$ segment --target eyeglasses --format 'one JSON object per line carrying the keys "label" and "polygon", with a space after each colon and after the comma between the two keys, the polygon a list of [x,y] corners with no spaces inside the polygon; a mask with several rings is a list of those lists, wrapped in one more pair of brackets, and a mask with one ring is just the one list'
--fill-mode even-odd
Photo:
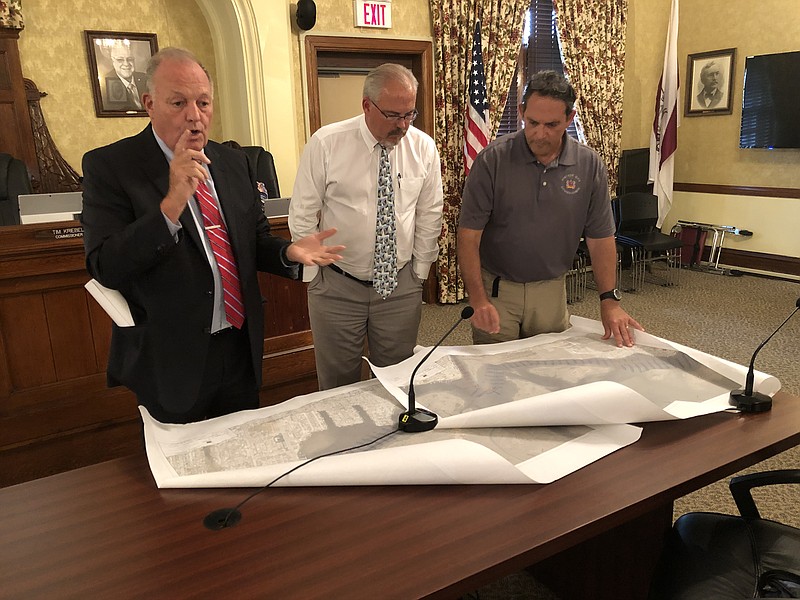
{"label": "eyeglasses", "polygon": [[370,101],[381,114],[388,120],[413,122],[417,117],[419,112],[415,109],[406,114],[402,115],[395,113],[387,113],[382,110],[374,101],[370,99]]}
{"label": "eyeglasses", "polygon": [[130,64],[134,64],[135,58],[131,57],[114,57],[116,58],[112,58],[113,62],[122,64],[123,63]]}

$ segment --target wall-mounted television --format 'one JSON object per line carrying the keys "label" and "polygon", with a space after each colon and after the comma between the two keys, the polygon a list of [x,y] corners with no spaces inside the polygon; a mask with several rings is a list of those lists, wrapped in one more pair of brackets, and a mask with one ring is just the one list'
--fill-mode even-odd
{"label": "wall-mounted television", "polygon": [[745,63],[745,71],[740,144],[740,148],[800,148],[800,116],[797,108],[800,101],[800,51],[782,53],[748,56]]}

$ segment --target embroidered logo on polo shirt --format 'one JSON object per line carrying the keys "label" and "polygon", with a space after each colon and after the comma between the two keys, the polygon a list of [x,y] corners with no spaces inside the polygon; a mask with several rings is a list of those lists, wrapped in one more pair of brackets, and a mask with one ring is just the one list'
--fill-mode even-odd
{"label": "embroidered logo on polo shirt", "polygon": [[580,186],[581,180],[577,175],[573,174],[568,174],[562,177],[562,192],[569,194],[574,194],[580,191]]}

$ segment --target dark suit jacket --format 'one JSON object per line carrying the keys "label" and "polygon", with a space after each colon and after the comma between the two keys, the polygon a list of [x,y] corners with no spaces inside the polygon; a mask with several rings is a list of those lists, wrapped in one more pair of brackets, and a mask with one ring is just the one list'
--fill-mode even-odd
{"label": "dark suit jacket", "polygon": [[[101,95],[103,103],[103,108],[109,110],[144,110],[135,105],[129,98],[127,93],[127,89],[114,70],[105,75],[104,84]],[[133,72],[133,79],[136,84],[140,102],[141,102],[141,96],[146,90],[146,77],[145,73],[139,72]]]}
{"label": "dark suit jacket", "polygon": [[[104,286],[119,290],[129,303],[136,326],[127,328],[114,325],[108,367],[109,386],[123,384],[138,394],[157,398],[167,411],[180,413],[189,409],[197,398],[208,346],[213,306],[213,277],[194,222],[188,208],[179,219],[183,227],[175,244],[159,205],[169,188],[169,164],[148,126],[142,133],[87,153],[83,160],[83,223],[87,270]],[[264,333],[262,300],[257,278],[257,269],[294,278],[294,269],[284,267],[279,254],[288,241],[271,234],[245,154],[210,141],[205,150],[227,225],[240,276],[254,372],[260,387]]]}
{"label": "dark suit jacket", "polygon": [[706,107],[705,98],[705,94],[702,90],[696,97],[697,103],[703,108],[714,108],[718,106],[723,96],[721,89],[716,89],[714,93],[711,97],[710,103]]}

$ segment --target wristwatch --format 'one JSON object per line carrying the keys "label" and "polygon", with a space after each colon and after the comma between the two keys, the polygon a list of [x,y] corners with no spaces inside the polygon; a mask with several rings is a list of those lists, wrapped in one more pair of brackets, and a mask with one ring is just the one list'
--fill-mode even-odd
{"label": "wristwatch", "polygon": [[612,299],[616,301],[620,301],[622,297],[620,291],[615,288],[615,289],[602,293],[599,296],[600,301],[608,299]]}

